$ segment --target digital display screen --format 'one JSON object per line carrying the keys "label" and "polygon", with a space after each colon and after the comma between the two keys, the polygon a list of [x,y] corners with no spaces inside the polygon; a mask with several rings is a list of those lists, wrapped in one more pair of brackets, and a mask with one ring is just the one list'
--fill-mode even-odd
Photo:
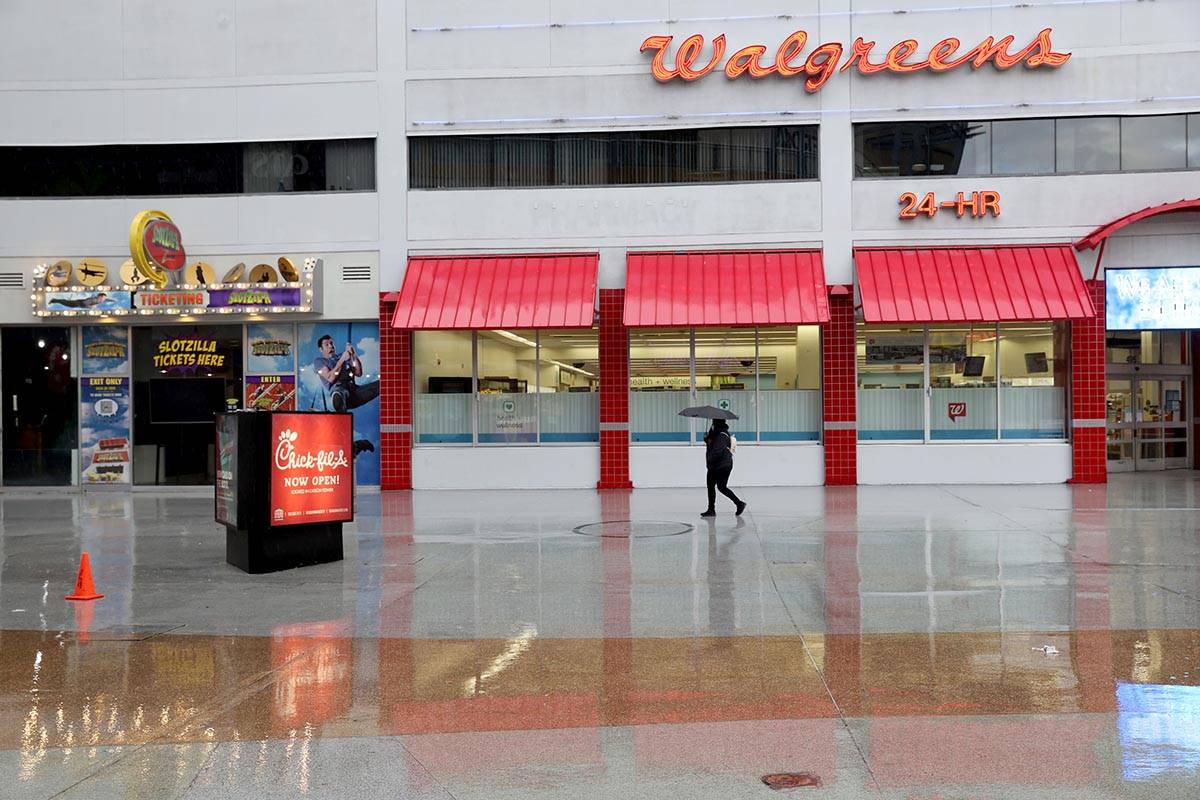
{"label": "digital display screen", "polygon": [[1105,271],[1106,299],[1106,328],[1113,331],[1128,330],[1167,330],[1200,328],[1200,267],[1172,267],[1168,268],[1111,269]]}
{"label": "digital display screen", "polygon": [[354,476],[352,445],[352,416],[348,414],[306,413],[277,413],[271,415],[270,522],[272,527],[289,525],[353,521]]}
{"label": "digital display screen", "polygon": [[188,424],[213,423],[214,415],[225,410],[226,386],[223,378],[199,378],[187,379],[165,378],[149,381],[150,421],[154,424]]}

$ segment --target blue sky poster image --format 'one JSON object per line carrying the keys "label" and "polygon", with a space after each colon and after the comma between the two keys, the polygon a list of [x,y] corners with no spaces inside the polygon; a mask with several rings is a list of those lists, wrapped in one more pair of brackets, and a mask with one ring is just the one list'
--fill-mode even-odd
{"label": "blue sky poster image", "polygon": [[322,322],[299,325],[297,339],[298,394],[297,411],[349,410],[354,416],[353,445],[356,483],[360,485],[380,485],[380,407],[379,394],[380,360],[377,322]]}
{"label": "blue sky poster image", "polygon": [[128,328],[121,326],[84,326],[82,330],[83,344],[83,367],[82,371],[84,375],[127,375],[129,368],[128,353]]}

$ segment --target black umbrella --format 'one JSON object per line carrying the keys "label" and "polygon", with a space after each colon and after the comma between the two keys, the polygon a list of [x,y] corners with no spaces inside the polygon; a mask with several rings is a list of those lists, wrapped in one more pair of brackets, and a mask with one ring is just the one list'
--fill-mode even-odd
{"label": "black umbrella", "polygon": [[715,407],[710,405],[705,406],[693,407],[686,408],[678,412],[678,416],[710,419],[736,420],[740,417],[731,411]]}

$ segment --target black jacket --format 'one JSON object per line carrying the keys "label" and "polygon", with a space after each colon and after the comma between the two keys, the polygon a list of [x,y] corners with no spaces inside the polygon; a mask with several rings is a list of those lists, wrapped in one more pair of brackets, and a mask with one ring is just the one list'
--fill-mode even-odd
{"label": "black jacket", "polygon": [[708,469],[721,469],[733,466],[733,456],[731,450],[731,441],[730,434],[726,432],[716,433],[711,430],[705,434],[706,450],[706,461]]}

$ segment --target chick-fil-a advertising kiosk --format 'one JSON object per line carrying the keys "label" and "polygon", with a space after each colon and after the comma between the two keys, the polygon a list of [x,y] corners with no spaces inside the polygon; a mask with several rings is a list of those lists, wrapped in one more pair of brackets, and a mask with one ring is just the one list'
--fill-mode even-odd
{"label": "chick-fil-a advertising kiosk", "polygon": [[352,455],[352,415],[345,413],[247,411],[216,415],[216,446],[219,462],[216,472],[215,518],[227,528],[227,562],[253,574],[340,560],[343,556],[342,523],[353,520],[354,474]]}

